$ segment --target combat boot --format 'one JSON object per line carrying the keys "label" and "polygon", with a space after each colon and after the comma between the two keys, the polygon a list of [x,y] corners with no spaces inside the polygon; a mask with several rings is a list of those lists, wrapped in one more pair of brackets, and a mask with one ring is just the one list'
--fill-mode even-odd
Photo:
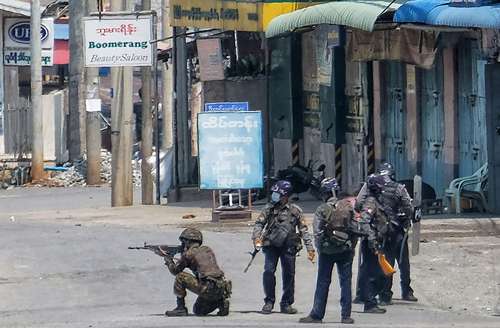
{"label": "combat boot", "polygon": [[297,309],[293,308],[291,305],[285,304],[286,305],[281,305],[281,307],[280,312],[286,314],[296,314],[298,312]]}
{"label": "combat boot", "polygon": [[386,310],[377,306],[374,306],[370,308],[365,308],[363,312],[366,313],[377,314],[381,314],[386,313]]}
{"label": "combat boot", "polygon": [[187,316],[188,315],[188,311],[185,305],[185,301],[184,298],[179,298],[178,296],[177,301],[177,306],[175,309],[168,311],[165,312],[165,315],[171,317]]}
{"label": "combat boot", "polygon": [[217,316],[226,316],[229,314],[229,310],[230,304],[229,300],[226,299],[222,301],[220,307],[219,305],[219,310],[217,314]]}
{"label": "combat boot", "polygon": [[344,317],[346,318],[342,318],[341,321],[342,324],[354,324],[354,319],[353,319],[350,317]]}
{"label": "combat boot", "polygon": [[274,304],[269,302],[266,302],[263,307],[261,311],[263,315],[264,314],[271,314],[274,306]]}
{"label": "combat boot", "polygon": [[299,323],[322,323],[322,321],[323,320],[319,319],[312,318],[310,314],[309,316],[305,317],[299,319]]}
{"label": "combat boot", "polygon": [[409,293],[402,296],[402,298],[403,300],[413,302],[417,302],[418,300],[419,299],[414,296],[412,291],[409,292]]}

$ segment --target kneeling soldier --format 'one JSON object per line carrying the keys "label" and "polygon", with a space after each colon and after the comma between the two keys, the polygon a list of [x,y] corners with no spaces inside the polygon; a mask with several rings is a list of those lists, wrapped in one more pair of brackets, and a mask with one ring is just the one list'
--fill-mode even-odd
{"label": "kneeling soldier", "polygon": [[[184,250],[179,260],[175,264],[171,256],[165,257],[165,264],[174,276],[175,274],[174,293],[177,297],[177,307],[170,311],[166,311],[166,316],[187,316],[188,312],[185,305],[186,289],[198,295],[198,297],[193,308],[194,314],[202,316],[206,315],[219,308],[217,315],[222,316],[227,316],[229,312],[229,299],[231,292],[231,282],[224,279],[224,274],[217,264],[214,252],[208,246],[201,246],[203,239],[202,234],[199,230],[191,228],[186,228],[181,234],[179,238],[183,246]],[[193,275],[183,271],[186,267],[193,271]]]}
{"label": "kneeling soldier", "polygon": [[351,299],[352,263],[357,239],[356,234],[359,230],[357,221],[355,221],[353,207],[347,199],[337,200],[336,192],[339,188],[335,178],[325,178],[321,184],[321,192],[325,203],[316,210],[313,223],[315,244],[319,254],[317,281],[313,307],[308,317],[302,318],[298,322],[305,323],[321,323],[325,313],[333,267],[336,263],[341,292],[340,302],[341,306],[341,323],[353,325],[354,321],[351,317]]}

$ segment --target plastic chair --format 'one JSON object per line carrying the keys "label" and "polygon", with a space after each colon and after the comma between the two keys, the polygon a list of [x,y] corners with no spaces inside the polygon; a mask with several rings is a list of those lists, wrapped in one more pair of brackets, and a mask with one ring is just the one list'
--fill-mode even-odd
{"label": "plastic chair", "polygon": [[467,198],[476,201],[482,211],[488,211],[487,199],[485,193],[487,189],[488,169],[488,165],[485,164],[471,176],[458,178],[451,181],[449,187],[445,190],[445,194],[448,204],[448,209],[454,200],[455,210],[457,214],[461,214],[461,198]]}

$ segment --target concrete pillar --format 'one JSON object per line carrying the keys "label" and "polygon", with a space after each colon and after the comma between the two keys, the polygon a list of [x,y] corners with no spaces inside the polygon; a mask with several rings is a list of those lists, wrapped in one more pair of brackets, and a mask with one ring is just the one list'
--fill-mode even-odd
{"label": "concrete pillar", "polygon": [[374,61],[373,64],[373,131],[375,159],[375,166],[377,167],[380,163],[384,156],[385,151],[384,146],[384,139],[382,127],[382,104],[383,100],[382,87],[384,82],[381,67],[381,63],[378,61]]}
{"label": "concrete pillar", "polygon": [[500,84],[500,64],[495,63],[486,65],[485,73],[486,85],[486,118],[488,161],[488,180],[489,186],[488,191],[489,209],[493,214],[500,214],[500,126],[500,100],[497,95]]}
{"label": "concrete pillar", "polygon": [[416,84],[417,86],[416,77],[416,67],[413,65],[406,65],[406,105],[407,113],[406,117],[407,139],[407,146],[406,144],[410,176],[414,176],[416,174],[421,174],[421,160],[422,156],[421,149],[421,128],[420,111],[418,107],[417,101]]}
{"label": "concrete pillar", "polygon": [[455,178],[458,172],[459,154],[458,140],[459,132],[457,104],[456,80],[457,76],[455,68],[456,61],[454,49],[452,48],[445,48],[443,51],[443,70],[444,78],[443,82],[444,120],[445,131],[444,142],[444,180],[446,185]]}

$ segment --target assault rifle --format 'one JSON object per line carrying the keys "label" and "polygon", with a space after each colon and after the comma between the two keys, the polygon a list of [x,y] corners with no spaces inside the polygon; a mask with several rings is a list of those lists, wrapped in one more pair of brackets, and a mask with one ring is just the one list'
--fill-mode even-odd
{"label": "assault rifle", "polygon": [[140,247],[128,247],[128,249],[143,249],[151,251],[158,255],[162,257],[173,257],[177,254],[182,253],[183,249],[183,245],[153,245],[147,244],[145,241],[144,246]]}

